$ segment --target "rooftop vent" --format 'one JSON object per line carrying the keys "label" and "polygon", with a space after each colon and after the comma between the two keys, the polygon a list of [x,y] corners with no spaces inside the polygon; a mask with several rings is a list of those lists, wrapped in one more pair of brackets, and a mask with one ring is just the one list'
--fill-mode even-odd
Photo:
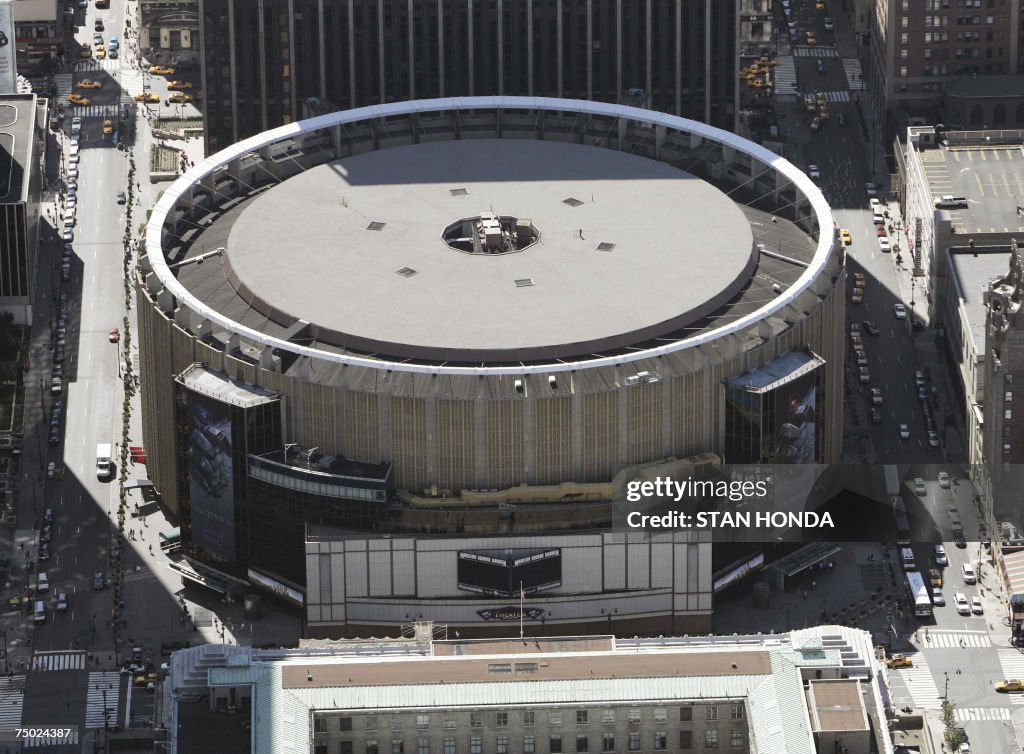
{"label": "rooftop vent", "polygon": [[412,277],[413,275],[417,274],[417,270],[407,267],[403,267],[397,270],[396,269],[396,274],[406,278]]}
{"label": "rooftop vent", "polygon": [[456,188],[454,189],[450,189],[450,195],[454,197],[457,196],[467,196],[469,193],[466,188]]}
{"label": "rooftop vent", "polygon": [[563,202],[571,207],[576,207],[581,206],[584,202],[575,198],[572,197],[565,199],[564,198]]}
{"label": "rooftop vent", "polygon": [[373,221],[367,227],[368,230],[375,231],[380,231],[385,227],[386,223],[383,222]]}
{"label": "rooftop vent", "polygon": [[597,249],[599,251],[603,251],[608,252],[612,251],[615,247],[615,243],[606,242],[602,242],[598,244]]}
{"label": "rooftop vent", "polygon": [[530,278],[523,278],[514,280],[515,287],[529,287],[534,285],[534,281]]}

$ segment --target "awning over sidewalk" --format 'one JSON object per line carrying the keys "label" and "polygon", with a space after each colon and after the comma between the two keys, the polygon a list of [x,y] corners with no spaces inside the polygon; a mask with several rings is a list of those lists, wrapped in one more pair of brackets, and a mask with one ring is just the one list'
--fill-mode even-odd
{"label": "awning over sidewalk", "polygon": [[1007,589],[1007,594],[1017,594],[1024,593],[1024,550],[1020,550],[1003,555],[1004,583]]}

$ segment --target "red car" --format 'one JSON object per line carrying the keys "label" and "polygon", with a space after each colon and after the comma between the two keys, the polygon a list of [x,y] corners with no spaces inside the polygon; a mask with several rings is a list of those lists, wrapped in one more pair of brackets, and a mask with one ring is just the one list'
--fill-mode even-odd
{"label": "red car", "polygon": [[112,343],[117,343],[120,339],[120,334],[118,328],[114,328],[109,331],[108,341]]}
{"label": "red car", "polygon": [[883,226],[876,226],[876,237],[883,237],[887,235],[886,230]]}

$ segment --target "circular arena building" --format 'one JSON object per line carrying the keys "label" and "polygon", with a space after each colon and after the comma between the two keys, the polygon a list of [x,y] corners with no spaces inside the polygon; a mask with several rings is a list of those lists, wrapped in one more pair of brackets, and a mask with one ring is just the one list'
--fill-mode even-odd
{"label": "circular arena building", "polygon": [[[307,521],[380,532],[383,501],[418,509],[400,529],[450,534],[437,510],[523,500],[548,504],[567,499],[566,485],[576,485],[577,500],[608,502],[607,486],[636,466],[710,452],[730,463],[835,462],[840,455],[843,365],[843,258],[829,208],[817,187],[792,164],[731,133],[662,113],[594,102],[512,96],[402,102],[322,115],[261,134],[207,158],[165,190],[150,216],[137,278],[143,418],[148,471],[164,502],[197,532],[196,499],[202,498],[207,532],[195,547],[223,563],[251,561],[263,533],[240,533],[237,511],[279,488],[346,501],[347,518],[339,523],[327,513],[299,515]],[[812,395],[815,431],[787,444],[779,395],[791,402],[797,388],[802,402]],[[607,513],[579,520],[568,508],[546,528],[570,529],[607,524]],[[457,532],[472,531],[474,524],[462,518]],[[284,557],[273,573],[289,574]]]}

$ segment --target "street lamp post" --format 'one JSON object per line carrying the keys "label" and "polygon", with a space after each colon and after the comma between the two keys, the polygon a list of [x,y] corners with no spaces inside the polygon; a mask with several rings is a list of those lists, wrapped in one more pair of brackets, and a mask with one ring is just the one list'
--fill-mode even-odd
{"label": "street lamp post", "polygon": [[948,700],[949,675],[948,672],[944,672],[945,679],[944,700]]}

